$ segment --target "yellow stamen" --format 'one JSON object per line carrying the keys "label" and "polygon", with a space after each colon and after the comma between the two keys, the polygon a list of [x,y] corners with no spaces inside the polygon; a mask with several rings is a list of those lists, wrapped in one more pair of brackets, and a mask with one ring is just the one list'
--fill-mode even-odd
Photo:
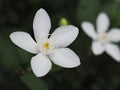
{"label": "yellow stamen", "polygon": [[49,43],[48,42],[44,44],[43,47],[46,51],[48,51],[50,47]]}

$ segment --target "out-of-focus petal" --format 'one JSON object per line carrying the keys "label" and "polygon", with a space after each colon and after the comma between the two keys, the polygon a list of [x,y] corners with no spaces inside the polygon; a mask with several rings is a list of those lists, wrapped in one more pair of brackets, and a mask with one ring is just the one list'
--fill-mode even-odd
{"label": "out-of-focus petal", "polygon": [[110,40],[110,41],[115,42],[119,42],[120,40],[120,29],[114,28],[112,29],[108,32],[108,36]]}
{"label": "out-of-focus petal", "polygon": [[108,55],[109,54],[114,60],[115,58],[115,60],[120,62],[120,50],[118,46],[110,43],[105,45],[105,49]]}
{"label": "out-of-focus petal", "polygon": [[92,50],[95,55],[99,55],[103,53],[104,52],[104,48],[102,44],[101,43],[97,41],[93,41],[92,46]]}
{"label": "out-of-focus petal", "polygon": [[100,13],[97,18],[97,27],[96,25],[97,29],[98,34],[99,33],[103,33],[107,31],[109,27],[110,22],[108,16],[104,13]]}
{"label": "out-of-focus petal", "polygon": [[95,40],[97,37],[97,33],[96,35],[95,29],[93,25],[94,24],[92,24],[89,22],[83,22],[81,26],[82,26],[84,32],[90,37]]}

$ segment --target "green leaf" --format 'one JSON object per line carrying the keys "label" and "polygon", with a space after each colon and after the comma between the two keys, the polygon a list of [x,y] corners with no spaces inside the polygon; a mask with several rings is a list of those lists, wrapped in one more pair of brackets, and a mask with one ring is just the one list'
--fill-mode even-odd
{"label": "green leaf", "polygon": [[22,75],[20,79],[23,81],[21,82],[24,82],[30,89],[31,90],[49,90],[48,87],[42,78],[39,78],[35,77],[32,73],[29,73],[25,74],[23,77]]}

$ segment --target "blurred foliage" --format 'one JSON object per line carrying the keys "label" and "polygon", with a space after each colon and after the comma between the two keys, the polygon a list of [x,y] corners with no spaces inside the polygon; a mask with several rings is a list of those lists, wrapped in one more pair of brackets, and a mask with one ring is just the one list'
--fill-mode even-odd
{"label": "blurred foliage", "polygon": [[[91,51],[91,40],[88,36],[84,34],[80,26],[81,22],[86,20],[90,21],[95,24],[95,22],[97,15],[101,12],[106,12],[110,18],[111,22],[111,27],[120,27],[120,0],[0,0],[0,90],[120,90],[120,64],[114,60],[109,56],[105,53],[99,56],[94,56]],[[65,18],[69,24],[72,24],[79,27],[80,29],[80,33],[77,39],[69,47],[75,51],[79,56],[81,58],[81,62],[82,64],[78,67],[71,69],[66,69],[53,65],[53,68],[49,74],[42,78],[36,78],[32,72],[31,71],[30,66],[30,62],[31,58],[33,55],[19,48],[12,43],[9,38],[9,34],[13,32],[14,31],[24,31],[29,32],[33,36],[32,26],[33,20],[35,13],[39,8],[43,8],[47,11],[51,18],[52,26],[52,31],[59,26],[61,18]],[[120,46],[120,43],[117,44]]]}
{"label": "blurred foliage", "polygon": [[49,90],[47,86],[42,79],[43,78],[39,78],[39,79],[36,77],[31,73],[28,73],[26,74],[22,76],[21,75],[21,80],[28,86],[30,90]]}

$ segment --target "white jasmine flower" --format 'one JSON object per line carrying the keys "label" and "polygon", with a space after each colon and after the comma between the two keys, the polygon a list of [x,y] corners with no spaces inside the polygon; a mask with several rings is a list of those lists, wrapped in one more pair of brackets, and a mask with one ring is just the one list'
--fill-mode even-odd
{"label": "white jasmine flower", "polygon": [[47,74],[50,70],[52,66],[52,65],[51,61],[56,64],[62,67],[68,68],[72,68],[77,66],[80,65],[80,61],[79,57],[70,49],[66,47],[71,44],[76,38],[77,37],[79,32],[77,27],[76,27],[72,25],[63,26],[59,27],[49,36],[50,35],[49,33],[51,26],[50,18],[49,17],[47,13],[44,9],[39,9],[41,10],[38,10],[34,18],[33,25],[34,34],[35,38],[36,41],[34,41],[30,35],[31,34],[27,34],[29,33],[18,31],[20,32],[13,32],[10,36],[11,41],[21,48],[31,53],[36,54],[37,54],[36,56],[32,57],[31,62],[31,67],[34,73],[37,77],[41,77]]}
{"label": "white jasmine flower", "polygon": [[108,28],[109,28],[110,24],[108,17],[105,13],[100,13],[97,18],[96,25],[97,32],[96,30],[95,32],[95,29],[93,25],[94,24],[92,24],[89,22],[84,22],[82,23],[82,27],[84,31],[88,36],[92,38],[93,42],[92,43],[92,50],[95,55],[99,55],[103,53],[104,51],[108,54],[114,59],[117,61],[120,61],[120,50],[118,46],[113,43],[115,43],[120,41],[120,29],[116,28],[113,28],[107,32]]}

